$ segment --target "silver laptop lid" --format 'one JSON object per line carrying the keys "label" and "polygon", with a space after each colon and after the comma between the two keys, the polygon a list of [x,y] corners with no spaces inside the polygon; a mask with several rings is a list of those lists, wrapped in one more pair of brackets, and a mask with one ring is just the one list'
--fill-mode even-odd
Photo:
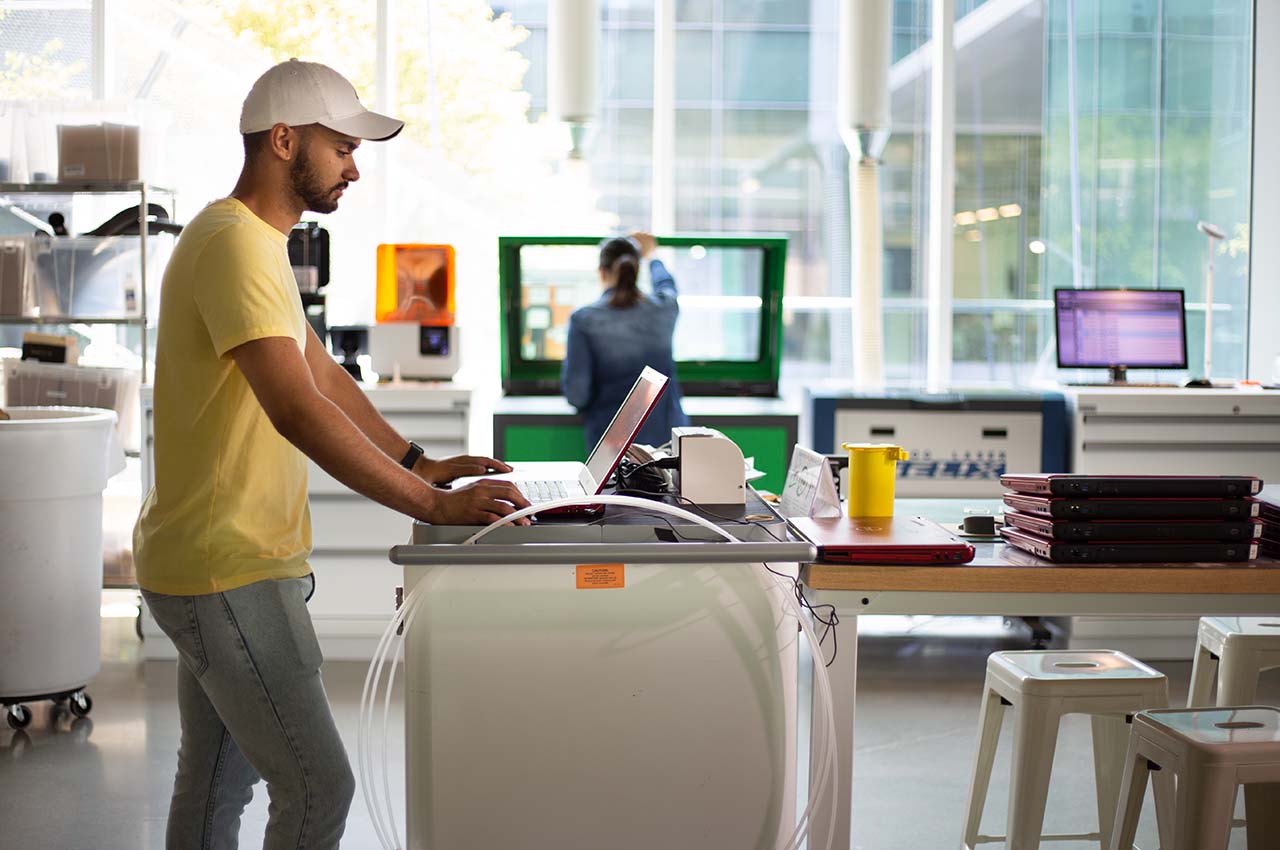
{"label": "silver laptop lid", "polygon": [[652,368],[645,367],[587,460],[585,488],[592,493],[598,493],[606,482],[633,441],[664,391],[668,378]]}

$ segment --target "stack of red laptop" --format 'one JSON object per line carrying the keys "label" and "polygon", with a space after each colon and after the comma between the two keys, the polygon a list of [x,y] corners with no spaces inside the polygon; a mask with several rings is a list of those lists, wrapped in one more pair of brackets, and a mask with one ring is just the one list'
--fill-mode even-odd
{"label": "stack of red laptop", "polygon": [[[1001,534],[1007,543],[1058,563],[1120,563],[1235,562],[1257,558],[1264,528],[1259,516],[1265,506],[1254,498],[1262,489],[1262,480],[1252,476],[1113,476],[1055,474],[1002,475],[1001,483],[1012,491],[1003,495],[1006,508]],[[1280,546],[1280,492],[1274,506],[1276,546]]]}
{"label": "stack of red laptop", "polygon": [[1273,558],[1280,558],[1280,486],[1273,486],[1262,489],[1258,497],[1260,505],[1260,516],[1263,527],[1260,542],[1260,548],[1263,554]]}

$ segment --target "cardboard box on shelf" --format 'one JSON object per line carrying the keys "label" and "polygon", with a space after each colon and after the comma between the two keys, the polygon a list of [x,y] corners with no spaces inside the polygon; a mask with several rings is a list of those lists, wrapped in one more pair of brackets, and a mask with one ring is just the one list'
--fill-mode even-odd
{"label": "cardboard box on shelf", "polygon": [[59,125],[57,129],[58,137],[58,179],[65,182],[130,182],[139,180],[139,127],[127,124],[101,123],[88,125]]}
{"label": "cardboard box on shelf", "polygon": [[60,363],[70,365],[77,365],[79,354],[77,338],[73,335],[61,335],[36,332],[25,332],[22,339],[22,359],[48,363]]}
{"label": "cardboard box on shelf", "polygon": [[30,237],[22,236],[0,237],[0,317],[18,317],[27,315],[32,307],[26,268],[27,252]]}

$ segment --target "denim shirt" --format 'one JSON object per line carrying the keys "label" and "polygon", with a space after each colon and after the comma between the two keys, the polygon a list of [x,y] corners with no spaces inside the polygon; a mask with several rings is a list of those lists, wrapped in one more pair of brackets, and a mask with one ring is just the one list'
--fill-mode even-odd
{"label": "denim shirt", "polygon": [[674,376],[673,336],[679,309],[675,281],[660,261],[649,262],[653,292],[629,308],[613,308],[608,303],[613,289],[606,290],[597,301],[579,308],[570,317],[566,355],[561,370],[562,389],[567,399],[582,415],[587,452],[595,446],[645,366],[651,367],[672,379],[635,441],[659,446],[670,440],[670,428],[689,424],[681,406],[682,392]]}

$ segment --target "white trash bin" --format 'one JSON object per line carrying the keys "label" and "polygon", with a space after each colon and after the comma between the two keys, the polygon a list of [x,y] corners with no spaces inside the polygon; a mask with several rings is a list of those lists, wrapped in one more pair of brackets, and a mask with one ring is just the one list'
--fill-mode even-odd
{"label": "white trash bin", "polygon": [[84,689],[100,669],[100,621],[102,570],[102,493],[109,477],[124,468],[124,458],[115,429],[116,415],[113,411],[87,408],[19,407],[6,409],[12,419],[0,421],[0,625],[0,699],[11,727],[22,728],[31,721],[31,713],[23,703],[43,699],[66,700],[77,717],[88,713],[92,704]]}

